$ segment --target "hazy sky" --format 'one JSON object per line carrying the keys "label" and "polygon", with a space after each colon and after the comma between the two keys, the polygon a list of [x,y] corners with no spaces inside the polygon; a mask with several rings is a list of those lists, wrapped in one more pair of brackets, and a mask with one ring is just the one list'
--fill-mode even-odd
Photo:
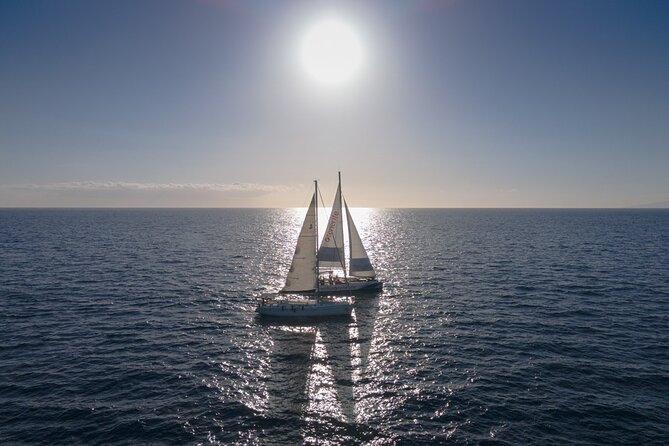
{"label": "hazy sky", "polygon": [[[342,170],[344,193],[352,207],[617,207],[669,200],[669,1],[554,0],[297,2],[212,0],[184,1],[12,1],[0,1],[0,206],[307,206],[313,178],[320,178],[328,205],[334,192],[337,170]],[[348,83],[325,87],[308,78],[297,51],[307,28],[325,16],[335,16],[357,33],[362,50],[362,67]]]}

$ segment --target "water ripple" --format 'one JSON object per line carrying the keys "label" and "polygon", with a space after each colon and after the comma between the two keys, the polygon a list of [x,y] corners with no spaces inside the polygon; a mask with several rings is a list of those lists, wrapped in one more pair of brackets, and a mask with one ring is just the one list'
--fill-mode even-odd
{"label": "water ripple", "polygon": [[392,444],[669,444],[669,213],[664,211],[354,210],[361,235],[386,286],[382,294],[355,298],[353,319],[280,323],[255,317],[253,295],[281,287],[302,216],[299,210],[0,210],[0,444]]}

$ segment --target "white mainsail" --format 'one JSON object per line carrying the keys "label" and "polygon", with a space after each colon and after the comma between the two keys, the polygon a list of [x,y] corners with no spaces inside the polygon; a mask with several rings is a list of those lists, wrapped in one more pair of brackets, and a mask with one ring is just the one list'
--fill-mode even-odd
{"label": "white mainsail", "polygon": [[349,275],[351,276],[363,278],[374,278],[376,274],[367,254],[352,218],[346,202],[344,200],[344,204],[346,211],[348,227],[349,241],[349,251],[350,255],[349,264]]}
{"label": "white mainsail", "polygon": [[317,227],[316,192],[314,194],[299,235],[295,251],[286,280],[286,283],[281,292],[295,292],[314,291],[317,287],[317,280],[318,276],[317,269],[318,262],[317,255]]}
{"label": "white mainsail", "polygon": [[345,256],[343,226],[342,211],[341,188],[341,181],[336,193],[331,212],[318,253],[319,267],[332,268],[341,268],[345,271]]}

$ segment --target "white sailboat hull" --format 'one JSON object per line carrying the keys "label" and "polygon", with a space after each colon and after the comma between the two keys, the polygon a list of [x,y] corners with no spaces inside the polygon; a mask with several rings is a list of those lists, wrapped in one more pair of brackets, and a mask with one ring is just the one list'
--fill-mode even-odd
{"label": "white sailboat hull", "polygon": [[350,316],[353,308],[351,304],[343,302],[299,302],[282,301],[258,306],[255,311],[264,316],[281,317],[316,317],[339,316]]}
{"label": "white sailboat hull", "polygon": [[319,287],[318,294],[348,293],[365,292],[377,291],[381,290],[383,286],[383,282],[373,279],[372,280],[354,281],[350,281],[346,283],[327,284],[321,284]]}

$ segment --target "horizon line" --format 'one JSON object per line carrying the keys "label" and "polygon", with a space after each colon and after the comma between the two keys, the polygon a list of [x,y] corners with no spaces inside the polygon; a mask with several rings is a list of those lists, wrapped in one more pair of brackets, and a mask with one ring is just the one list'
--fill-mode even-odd
{"label": "horizon line", "polygon": [[[268,210],[289,209],[306,209],[306,206],[271,207],[261,206],[154,206],[0,206],[0,210],[19,210],[23,209],[46,210],[81,210],[85,209],[96,210],[107,210],[156,209],[172,210],[183,209],[206,209],[210,210],[217,209],[264,209]],[[414,207],[378,207],[356,206],[349,206],[349,208],[358,209],[385,209],[389,210],[398,209],[418,210],[433,209],[476,210],[590,210],[669,210],[669,207],[655,207],[643,205],[635,206],[609,207],[570,207],[548,206],[522,207],[499,207],[453,206],[436,206]]]}

